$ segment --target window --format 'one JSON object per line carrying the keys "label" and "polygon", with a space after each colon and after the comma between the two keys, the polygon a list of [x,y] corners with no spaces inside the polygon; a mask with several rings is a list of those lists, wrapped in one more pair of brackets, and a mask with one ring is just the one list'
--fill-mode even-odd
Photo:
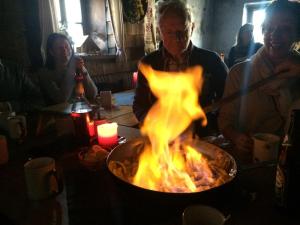
{"label": "window", "polygon": [[101,43],[105,43],[105,49],[101,46],[102,53],[115,54],[115,39],[113,34],[109,10],[109,5],[107,0],[92,0],[88,1],[76,0],[54,0],[55,4],[57,19],[59,25],[59,29],[63,32],[67,34],[73,43],[75,52],[77,52],[78,47],[81,47],[89,35],[95,37],[95,35],[101,38]]}
{"label": "window", "polygon": [[252,23],[254,26],[254,32],[253,30],[254,39],[256,42],[260,42],[263,43],[262,24],[265,18],[265,8],[269,5],[271,1],[260,1],[262,2],[252,3],[248,3],[244,5],[243,24],[248,23]]}

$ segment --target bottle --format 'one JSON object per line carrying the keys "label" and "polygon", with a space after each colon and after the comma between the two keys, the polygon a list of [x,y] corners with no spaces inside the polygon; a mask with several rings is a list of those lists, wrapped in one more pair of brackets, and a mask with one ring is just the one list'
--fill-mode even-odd
{"label": "bottle", "polygon": [[90,113],[92,109],[89,102],[88,101],[85,97],[84,92],[84,87],[83,83],[84,77],[83,73],[81,69],[76,69],[75,78],[75,92],[76,96],[73,100],[71,110],[71,115],[73,120],[77,144],[80,146],[85,146],[89,145],[90,139],[88,128],[88,123],[90,120]]}
{"label": "bottle", "polygon": [[276,204],[281,207],[285,208],[289,211],[292,211],[298,208],[299,203],[300,199],[300,110],[293,110],[292,113],[288,131],[284,138],[281,148],[279,159],[277,166],[276,174],[275,189],[275,196]]}

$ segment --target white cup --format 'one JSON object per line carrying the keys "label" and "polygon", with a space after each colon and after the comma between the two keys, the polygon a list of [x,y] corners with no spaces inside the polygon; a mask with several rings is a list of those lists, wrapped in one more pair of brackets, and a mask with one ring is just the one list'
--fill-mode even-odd
{"label": "white cup", "polygon": [[276,135],[267,133],[258,133],[253,136],[254,143],[253,156],[253,160],[256,162],[272,161],[276,161],[277,160],[278,152],[280,141],[280,137]]}
{"label": "white cup", "polygon": [[194,205],[186,208],[183,213],[182,218],[182,224],[185,225],[223,225],[226,221],[229,218],[225,218],[223,214],[221,212],[214,208],[209,206],[203,205]]}
{"label": "white cup", "polygon": [[55,159],[48,157],[39,157],[41,158],[36,158],[29,161],[24,164],[25,179],[26,181],[28,197],[32,200],[40,200],[48,198],[58,193],[59,192],[58,181],[55,166]]}
{"label": "white cup", "polygon": [[2,135],[0,135],[0,165],[2,165],[8,162],[8,151],[6,137]]}
{"label": "white cup", "polygon": [[9,135],[11,139],[22,139],[26,137],[27,133],[26,123],[26,119],[25,116],[19,115],[17,116],[12,116],[8,117],[8,129]]}

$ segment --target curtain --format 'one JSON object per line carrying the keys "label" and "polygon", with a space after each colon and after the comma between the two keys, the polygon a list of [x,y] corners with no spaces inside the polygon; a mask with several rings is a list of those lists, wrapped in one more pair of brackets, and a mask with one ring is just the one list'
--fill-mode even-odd
{"label": "curtain", "polygon": [[40,22],[41,38],[41,53],[44,60],[45,62],[46,52],[46,45],[47,39],[50,34],[54,32],[58,32],[59,31],[55,9],[55,2],[52,0],[40,0],[38,1],[39,7],[39,18]]}
{"label": "curtain", "polygon": [[155,12],[155,0],[148,0],[148,3],[147,12],[144,19],[144,45],[145,43],[144,50],[146,54],[148,54],[153,51],[156,50],[156,42],[157,44],[156,35],[156,31]]}
{"label": "curtain", "polygon": [[118,62],[127,61],[127,58],[125,50],[125,28],[123,18],[123,11],[122,2],[121,0],[115,1],[117,0],[108,0],[109,4],[110,11],[112,24],[115,38],[117,47],[117,51],[116,56],[117,54],[117,58]]}

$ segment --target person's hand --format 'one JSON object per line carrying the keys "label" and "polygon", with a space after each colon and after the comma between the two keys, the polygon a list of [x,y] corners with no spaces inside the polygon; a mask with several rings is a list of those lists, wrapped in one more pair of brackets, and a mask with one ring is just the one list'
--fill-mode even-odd
{"label": "person's hand", "polygon": [[238,133],[240,134],[236,134],[234,138],[232,140],[235,146],[236,150],[241,151],[243,153],[252,153],[254,144],[254,142],[250,135],[249,135],[242,133]]}
{"label": "person's hand", "polygon": [[84,62],[82,58],[80,57],[76,57],[75,60],[75,65],[76,69],[78,69],[82,71],[84,68]]}
{"label": "person's hand", "polygon": [[260,90],[261,91],[266,94],[269,95],[273,96],[277,96],[280,95],[280,88],[284,85],[285,81],[285,79],[277,78],[274,80],[273,80],[266,84],[261,87]]}
{"label": "person's hand", "polygon": [[300,61],[299,59],[291,60],[293,59],[289,59],[281,63],[275,67],[275,74],[278,74],[278,77],[283,79],[287,79],[293,77],[299,77],[300,79]]}

